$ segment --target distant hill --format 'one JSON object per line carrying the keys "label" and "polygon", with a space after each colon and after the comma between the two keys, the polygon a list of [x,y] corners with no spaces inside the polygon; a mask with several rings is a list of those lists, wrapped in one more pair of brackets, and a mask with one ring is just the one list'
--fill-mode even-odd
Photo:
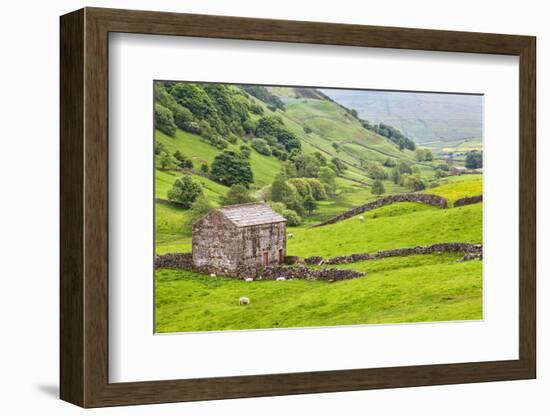
{"label": "distant hill", "polygon": [[356,110],[361,118],[365,119],[374,124],[382,122],[393,126],[401,130],[407,136],[420,145],[430,145],[434,147],[442,147],[446,143],[455,142],[465,139],[480,139],[482,135],[482,113],[483,97],[479,95],[469,95],[405,92],[326,89],[319,90],[332,99],[348,108]]}

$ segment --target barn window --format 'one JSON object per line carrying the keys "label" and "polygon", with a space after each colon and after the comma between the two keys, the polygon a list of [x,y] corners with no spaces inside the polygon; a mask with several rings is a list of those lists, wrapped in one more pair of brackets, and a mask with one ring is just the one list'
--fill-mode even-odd
{"label": "barn window", "polygon": [[280,248],[279,251],[279,263],[283,263],[284,261],[284,252],[282,248]]}
{"label": "barn window", "polygon": [[269,257],[268,252],[264,252],[262,258],[262,262],[264,266],[268,266],[269,262]]}

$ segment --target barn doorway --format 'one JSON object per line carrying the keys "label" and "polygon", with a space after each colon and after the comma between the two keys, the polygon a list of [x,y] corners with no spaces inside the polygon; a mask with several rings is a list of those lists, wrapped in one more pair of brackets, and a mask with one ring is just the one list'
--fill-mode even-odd
{"label": "barn doorway", "polygon": [[263,266],[268,266],[269,262],[269,256],[268,252],[263,252],[262,257],[262,262]]}
{"label": "barn doorway", "polygon": [[280,248],[279,251],[279,262],[280,264],[284,262],[284,252],[282,248]]}

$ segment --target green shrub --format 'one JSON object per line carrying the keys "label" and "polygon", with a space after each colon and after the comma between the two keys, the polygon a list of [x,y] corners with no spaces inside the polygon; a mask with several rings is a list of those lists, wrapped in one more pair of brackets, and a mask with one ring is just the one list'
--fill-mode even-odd
{"label": "green shrub", "polygon": [[211,166],[211,176],[220,183],[229,186],[236,184],[242,184],[246,187],[253,182],[253,174],[248,160],[243,157],[240,153],[230,150],[226,150],[216,156]]}
{"label": "green shrub", "polygon": [[290,209],[284,209],[281,214],[287,221],[287,225],[292,226],[298,226],[302,224],[302,218],[294,211]]}
{"label": "green shrub", "polygon": [[233,184],[230,188],[226,195],[222,199],[222,205],[232,205],[253,202],[254,198],[250,194],[248,189],[244,185],[238,184]]}
{"label": "green shrub", "polygon": [[172,112],[167,108],[160,104],[156,103],[154,107],[155,111],[155,128],[170,136],[174,136],[176,131],[176,126]]}
{"label": "green shrub", "polygon": [[171,189],[168,193],[168,198],[169,200],[177,202],[181,204],[183,208],[188,209],[195,201],[199,195],[203,193],[202,187],[200,183],[194,181],[190,175],[185,175],[180,179],[176,179]]}
{"label": "green shrub", "polygon": [[259,138],[253,140],[251,146],[259,153],[264,155],[269,156],[272,154],[269,146],[266,140]]}

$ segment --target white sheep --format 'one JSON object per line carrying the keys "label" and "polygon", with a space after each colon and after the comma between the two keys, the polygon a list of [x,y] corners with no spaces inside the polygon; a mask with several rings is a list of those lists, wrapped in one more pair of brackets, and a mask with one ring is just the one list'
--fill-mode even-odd
{"label": "white sheep", "polygon": [[361,214],[358,218],[359,220],[363,222],[365,219]]}
{"label": "white sheep", "polygon": [[239,300],[239,305],[248,305],[250,303],[250,299],[247,297],[240,297]]}
{"label": "white sheep", "polygon": [[215,273],[211,273],[210,276],[211,277],[216,277],[216,274]]}
{"label": "white sheep", "polygon": [[246,278],[245,279],[246,282],[250,282],[254,281],[254,278],[250,277]]}
{"label": "white sheep", "polygon": [[292,239],[294,236],[294,234],[292,233],[288,233],[288,239]]}
{"label": "white sheep", "polygon": [[276,281],[284,281],[287,279],[284,277],[278,277],[277,276]]}

